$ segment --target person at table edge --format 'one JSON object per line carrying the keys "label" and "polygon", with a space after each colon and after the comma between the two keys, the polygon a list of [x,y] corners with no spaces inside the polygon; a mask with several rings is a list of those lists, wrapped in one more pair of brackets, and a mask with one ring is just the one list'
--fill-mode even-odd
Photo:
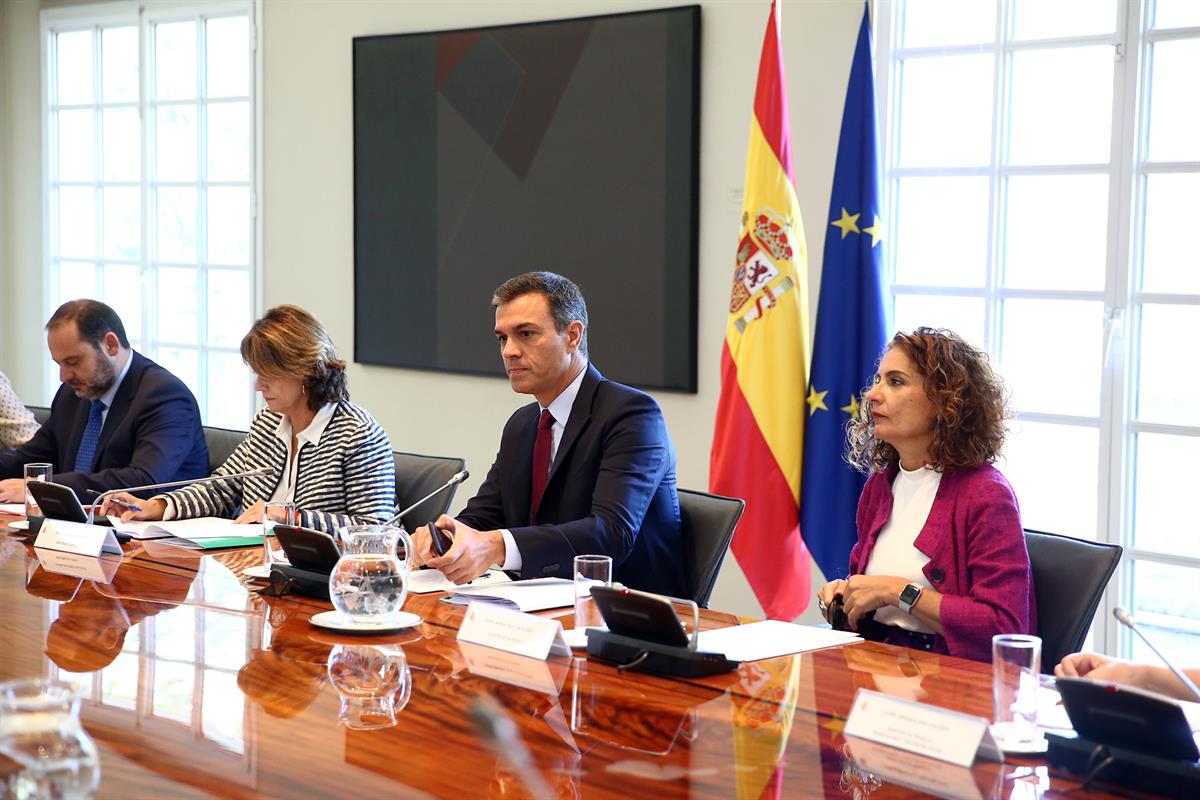
{"label": "person at table edge", "polygon": [[48,348],[59,369],[61,384],[52,402],[49,419],[27,443],[0,455],[0,502],[21,502],[24,498],[23,466],[28,463],[44,462],[53,464],[53,481],[71,487],[84,503],[88,501],[87,489],[99,492],[126,487],[202,477],[208,472],[208,456],[199,409],[193,394],[179,378],[131,348],[122,321],[113,308],[93,299],[77,299],[61,304],[46,324]]}
{"label": "person at table edge", "polygon": [[613,579],[633,588],[677,596],[686,593],[681,520],[676,485],[676,457],[660,408],[649,395],[607,379],[588,361],[586,304],[580,290],[571,280],[550,272],[529,272],[508,280],[493,293],[496,338],[512,389],[537,400],[517,410],[503,428],[499,452],[478,492],[455,519],[444,515],[435,524],[453,535],[453,543],[442,558],[431,552],[428,527],[417,529],[414,542],[419,558],[460,584],[481,576],[493,563],[524,578],[571,577],[575,555],[602,554],[613,557]]}
{"label": "person at table edge", "polygon": [[857,514],[858,541],[850,553],[849,579],[829,581],[817,596],[830,621],[833,599],[840,594],[850,627],[870,639],[990,662],[992,636],[1001,633],[1036,633],[1036,610],[1031,567],[1016,497],[1003,475],[993,465],[1005,440],[1006,389],[983,353],[949,331],[918,327],[913,333],[896,333],[884,353],[858,420],[849,425],[850,463],[871,474],[860,497]]}

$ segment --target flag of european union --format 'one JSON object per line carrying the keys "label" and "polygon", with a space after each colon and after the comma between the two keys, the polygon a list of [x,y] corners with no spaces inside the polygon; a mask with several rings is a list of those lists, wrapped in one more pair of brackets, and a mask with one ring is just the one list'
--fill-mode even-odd
{"label": "flag of european union", "polygon": [[874,84],[872,71],[869,11],[865,8],[852,64],[841,129],[825,245],[810,378],[805,409],[808,418],[805,433],[800,507],[802,536],[826,579],[846,577],[850,550],[856,541],[856,506],[866,479],[846,463],[846,423],[860,414],[861,391],[874,372],[885,338],[885,316],[883,300],[883,224],[880,218],[880,184]]}

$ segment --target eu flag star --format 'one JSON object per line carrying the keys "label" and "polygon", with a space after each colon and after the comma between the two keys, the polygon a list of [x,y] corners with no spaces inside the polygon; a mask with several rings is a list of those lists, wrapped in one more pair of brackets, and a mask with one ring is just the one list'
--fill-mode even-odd
{"label": "eu flag star", "polygon": [[859,418],[860,405],[857,396],[853,392],[850,396],[850,400],[849,404],[840,408],[840,410],[847,412],[853,420],[858,420]]}
{"label": "eu flag star", "polygon": [[872,237],[872,248],[879,244],[883,237],[883,227],[881,221],[877,215],[875,215],[873,225],[862,229],[862,232],[868,234]]}
{"label": "eu flag star", "polygon": [[844,240],[849,233],[861,233],[858,223],[859,218],[861,214],[850,215],[845,208],[841,208],[841,218],[830,223],[841,230],[841,238]]}
{"label": "eu flag star", "polygon": [[811,417],[817,410],[828,410],[824,400],[829,390],[817,392],[814,387],[810,386],[810,390],[806,402],[809,406],[809,412]]}

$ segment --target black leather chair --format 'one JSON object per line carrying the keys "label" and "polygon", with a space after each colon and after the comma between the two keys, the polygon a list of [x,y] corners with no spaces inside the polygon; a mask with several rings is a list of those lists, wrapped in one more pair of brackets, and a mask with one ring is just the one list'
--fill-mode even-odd
{"label": "black leather chair", "polygon": [[203,430],[209,455],[209,473],[212,474],[233,452],[249,433],[245,431],[205,426]]}
{"label": "black leather chair", "polygon": [[745,507],[744,500],[679,488],[679,496],[690,598],[700,606],[706,608],[722,563]]}
{"label": "black leather chair", "polygon": [[1038,633],[1042,640],[1042,672],[1052,673],[1055,665],[1065,656],[1081,649],[1104,591],[1119,562],[1122,552],[1121,546],[1091,542],[1067,536],[1026,529],[1025,534],[1032,569],[1037,608]]}
{"label": "black leather chair", "polygon": [[[393,452],[395,464],[396,498],[397,510],[402,510],[436,489],[465,467],[465,460],[460,458],[430,456],[410,453]],[[442,514],[447,512],[457,489],[455,485],[424,502],[401,519],[405,529],[409,531],[433,521]]]}
{"label": "black leather chair", "polygon": [[27,406],[28,410],[32,413],[35,419],[39,425],[45,425],[50,415],[50,407],[34,406]]}

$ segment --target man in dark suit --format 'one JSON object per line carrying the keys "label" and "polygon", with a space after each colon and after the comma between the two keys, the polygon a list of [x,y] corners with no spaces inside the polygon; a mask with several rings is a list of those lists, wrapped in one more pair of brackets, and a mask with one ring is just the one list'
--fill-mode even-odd
{"label": "man in dark suit", "polygon": [[571,577],[575,555],[602,554],[613,557],[614,579],[633,588],[679,596],[687,593],[681,525],[675,474],[675,454],[659,406],[649,395],[606,379],[587,361],[587,310],[579,288],[567,279],[549,272],[533,272],[509,280],[494,293],[495,331],[512,389],[537,399],[514,413],[503,430],[499,454],[480,489],[457,518],[440,517],[437,526],[452,533],[455,541],[443,557],[436,557],[430,549],[428,528],[418,529],[414,543],[422,559],[459,584],[479,577],[493,564],[519,572],[522,578]]}
{"label": "man in dark suit", "polygon": [[173,374],[131,349],[122,322],[113,308],[94,300],[74,300],[61,305],[46,325],[49,350],[59,369],[62,383],[52,403],[49,421],[24,445],[0,454],[1,502],[24,501],[23,465],[33,462],[52,462],[55,482],[69,486],[86,502],[88,488],[100,492],[110,489],[207,476],[208,458],[197,402],[188,388]]}

